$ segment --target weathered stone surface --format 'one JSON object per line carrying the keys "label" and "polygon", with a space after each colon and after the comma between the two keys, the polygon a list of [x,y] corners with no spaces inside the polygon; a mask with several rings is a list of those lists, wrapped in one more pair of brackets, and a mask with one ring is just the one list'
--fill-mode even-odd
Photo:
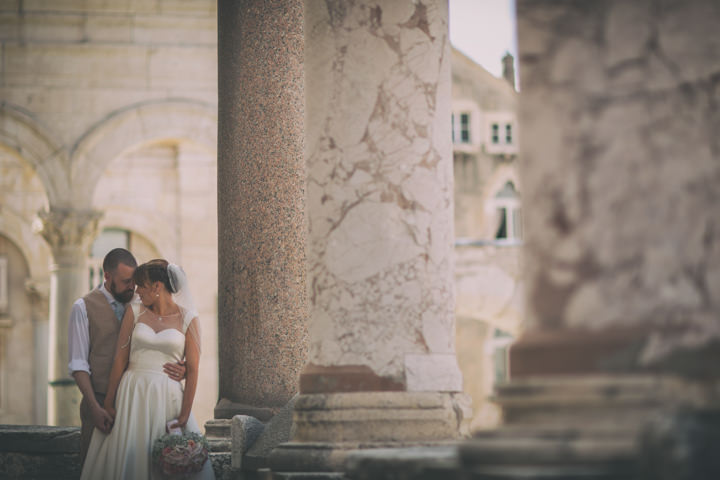
{"label": "weathered stone surface", "polygon": [[267,465],[267,459],[274,448],[281,444],[289,441],[293,435],[293,413],[298,396],[296,394],[271,420],[265,427],[263,431],[247,452],[242,462],[255,468]]}
{"label": "weathered stone surface", "polygon": [[400,442],[442,440],[456,438],[458,434],[458,417],[455,411],[452,397],[448,394],[436,393],[378,392],[319,395],[300,395],[295,406],[294,423],[297,429],[292,441],[303,442]]}
{"label": "weathered stone surface", "polygon": [[641,437],[641,447],[639,480],[708,480],[720,478],[720,457],[717,450],[720,443],[720,409],[715,410],[685,411],[677,414],[658,417],[647,425]]}
{"label": "weathered stone surface", "polygon": [[46,454],[37,455],[21,453],[8,453],[2,452],[0,456],[0,478],[11,480],[78,480],[81,471],[79,454]]}
{"label": "weathered stone surface", "polygon": [[460,478],[457,445],[453,444],[440,447],[425,447],[382,449],[373,449],[348,453],[346,464],[346,476],[353,480],[454,480]]}
{"label": "weathered stone surface", "polygon": [[6,479],[41,480],[57,479],[62,480],[76,480],[80,474],[80,432],[78,427],[64,427],[0,425],[0,478]]}
{"label": "weathered stone surface", "polygon": [[0,425],[0,452],[34,453],[74,453],[79,452],[80,444],[80,432],[78,427],[60,427],[12,425]]}
{"label": "weathered stone surface", "polygon": [[450,51],[447,39],[447,5],[440,2],[425,4],[385,0],[337,3],[306,2],[305,80],[306,84],[306,133],[308,240],[307,256],[311,322],[309,362],[317,366],[364,366],[407,389],[407,378],[413,378],[413,385],[429,390],[460,389],[457,361],[446,362],[448,368],[456,371],[446,377],[430,376],[417,383],[419,356],[454,355],[454,300],[452,284],[452,154],[450,140]]}
{"label": "weathered stone surface", "polygon": [[241,469],[243,456],[255,442],[266,426],[256,418],[244,415],[237,415],[232,418],[231,436],[232,440],[232,467],[235,471]]}

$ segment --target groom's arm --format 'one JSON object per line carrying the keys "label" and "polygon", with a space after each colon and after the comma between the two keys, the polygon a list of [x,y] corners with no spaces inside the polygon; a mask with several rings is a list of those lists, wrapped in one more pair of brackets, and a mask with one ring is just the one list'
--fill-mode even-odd
{"label": "groom's arm", "polygon": [[184,359],[176,363],[167,363],[163,365],[164,372],[173,380],[180,381],[185,378],[186,372],[185,360]]}
{"label": "groom's arm", "polygon": [[89,351],[89,329],[86,308],[83,300],[79,299],[73,305],[69,319],[68,342],[70,358],[69,369],[85,400],[90,407],[94,426],[105,433],[109,432],[113,420],[96,399],[90,378],[89,365],[87,360]]}
{"label": "groom's arm", "polygon": [[112,419],[108,413],[98,402],[94,393],[88,372],[82,371],[76,371],[72,374],[83,396],[91,407],[93,422],[94,426],[104,433],[108,433],[110,430],[113,422]]}

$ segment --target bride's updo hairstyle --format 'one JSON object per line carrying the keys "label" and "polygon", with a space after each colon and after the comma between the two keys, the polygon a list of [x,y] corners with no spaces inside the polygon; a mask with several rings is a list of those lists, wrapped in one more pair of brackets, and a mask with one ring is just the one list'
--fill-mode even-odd
{"label": "bride's updo hairstyle", "polygon": [[177,293],[177,290],[173,288],[173,286],[168,274],[168,262],[163,259],[154,259],[137,267],[133,275],[133,279],[136,284],[140,286],[145,287],[157,281],[161,282],[170,293]]}

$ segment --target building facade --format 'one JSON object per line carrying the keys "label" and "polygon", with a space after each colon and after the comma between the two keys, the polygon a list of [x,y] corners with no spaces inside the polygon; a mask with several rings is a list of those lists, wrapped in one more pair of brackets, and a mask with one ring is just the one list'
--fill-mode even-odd
{"label": "building facade", "polygon": [[505,78],[497,78],[459,51],[452,49],[452,136],[453,144],[455,220],[455,268],[457,348],[458,359],[464,375],[464,391],[472,397],[473,415],[469,428],[473,430],[493,426],[499,419],[499,409],[488,399],[497,383],[507,381],[509,377],[508,350],[510,343],[520,332],[522,324],[522,291],[520,255],[522,240],[522,223],[520,203],[521,186],[518,173],[518,156],[517,93],[514,87],[513,60],[509,53],[505,59]]}

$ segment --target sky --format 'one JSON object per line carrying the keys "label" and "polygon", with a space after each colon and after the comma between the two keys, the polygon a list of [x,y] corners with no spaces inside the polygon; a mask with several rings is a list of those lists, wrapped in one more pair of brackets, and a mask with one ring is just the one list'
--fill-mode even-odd
{"label": "sky", "polygon": [[508,50],[517,60],[517,48],[515,14],[515,0],[449,0],[449,29],[451,42],[455,47],[496,76],[502,76],[502,68],[501,59]]}

